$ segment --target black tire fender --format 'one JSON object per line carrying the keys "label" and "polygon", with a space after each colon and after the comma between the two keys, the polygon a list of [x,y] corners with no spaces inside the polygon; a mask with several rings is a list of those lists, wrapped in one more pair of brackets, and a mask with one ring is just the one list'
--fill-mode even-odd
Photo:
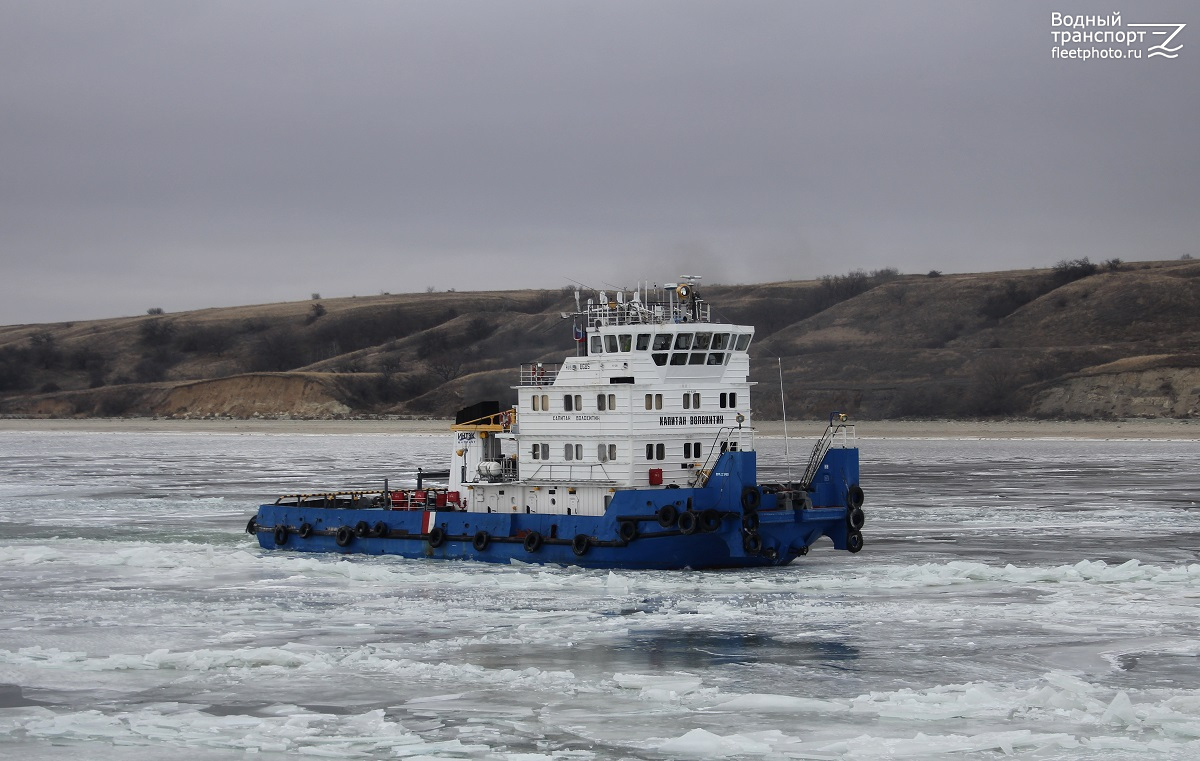
{"label": "black tire fender", "polygon": [[680,531],[683,535],[692,535],[699,529],[699,522],[697,514],[692,511],[685,511],[679,514],[677,524]]}
{"label": "black tire fender", "polygon": [[675,526],[679,514],[677,508],[670,503],[659,508],[657,515],[659,525],[665,528],[671,528]]}
{"label": "black tire fender", "polygon": [[848,532],[847,539],[847,550],[852,553],[858,553],[863,547],[863,537],[860,531],[856,530],[852,530]]}
{"label": "black tire fender", "polygon": [[707,533],[718,531],[721,527],[722,519],[719,511],[712,508],[704,509],[700,514],[700,524],[701,530]]}
{"label": "black tire fender", "polygon": [[247,534],[256,535],[258,527],[257,520],[257,516],[255,516],[250,518],[246,526],[245,530]]}
{"label": "black tire fender", "polygon": [[485,531],[480,530],[475,533],[472,542],[473,546],[476,551],[484,551],[488,546],[490,542],[490,535]]}
{"label": "black tire fender", "polygon": [[361,538],[366,537],[370,535],[370,525],[365,521],[360,521],[355,524],[354,531],[355,535]]}
{"label": "black tire fender", "polygon": [[289,534],[287,527],[284,525],[277,525],[274,530],[274,541],[277,546],[284,546],[287,542]]}
{"label": "black tire fender", "polygon": [[852,530],[861,530],[865,524],[865,512],[860,508],[856,507],[848,510],[847,517],[847,523]]}
{"label": "black tire fender", "polygon": [[858,484],[853,484],[848,487],[846,495],[846,503],[849,508],[854,509],[862,508],[865,498],[864,492]]}
{"label": "black tire fender", "polygon": [[354,530],[348,526],[342,526],[337,529],[335,536],[335,540],[338,546],[345,547],[349,545],[354,540]]}
{"label": "black tire fender", "polygon": [[389,532],[389,528],[386,522],[382,521],[378,521],[373,526],[371,532],[371,536],[378,537],[386,537]]}
{"label": "black tire fender", "polygon": [[313,531],[313,527],[309,523],[305,522],[299,526],[298,533],[301,538],[306,539],[312,535]]}
{"label": "black tire fender", "polygon": [[755,513],[747,513],[742,516],[742,527],[747,532],[755,532],[759,525],[759,516]]}
{"label": "black tire fender", "polygon": [[618,534],[621,540],[627,543],[636,540],[640,534],[637,522],[632,520],[621,520],[618,526]]}
{"label": "black tire fender", "polygon": [[572,541],[572,551],[577,556],[582,556],[586,554],[590,548],[591,544],[591,538],[585,534],[577,534]]}
{"label": "black tire fender", "polygon": [[429,545],[433,548],[437,548],[444,544],[446,537],[446,531],[440,526],[435,526],[430,531],[427,538]]}
{"label": "black tire fender", "polygon": [[523,546],[524,550],[529,553],[535,553],[541,549],[544,540],[540,532],[532,531],[524,537]]}
{"label": "black tire fender", "polygon": [[757,532],[749,532],[743,539],[743,546],[745,551],[749,554],[758,555],[762,550],[763,544],[761,538]]}
{"label": "black tire fender", "polygon": [[744,511],[751,512],[758,509],[761,504],[761,492],[756,486],[747,486],[743,488],[741,496],[741,504]]}

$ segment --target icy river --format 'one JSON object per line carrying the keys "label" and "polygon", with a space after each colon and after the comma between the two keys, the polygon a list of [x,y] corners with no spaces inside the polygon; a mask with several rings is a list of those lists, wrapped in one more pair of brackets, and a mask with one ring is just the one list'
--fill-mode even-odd
{"label": "icy river", "polygon": [[[855,556],[820,545],[788,568],[746,572],[621,572],[265,552],[242,530],[257,504],[283,492],[402,481],[419,466],[442,467],[450,440],[441,436],[26,432],[0,431],[0,757],[30,759],[267,759],[307,755],[353,758],[521,759],[883,758],[1200,759],[1200,441],[862,439],[867,547]],[[760,469],[766,481],[784,478],[783,442],[759,440]]]}

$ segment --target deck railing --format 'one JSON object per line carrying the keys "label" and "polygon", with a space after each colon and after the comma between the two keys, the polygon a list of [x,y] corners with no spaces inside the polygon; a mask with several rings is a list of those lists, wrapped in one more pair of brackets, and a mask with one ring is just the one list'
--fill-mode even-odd
{"label": "deck railing", "polygon": [[541,386],[553,384],[561,368],[561,364],[555,363],[529,363],[521,365],[520,380],[520,386]]}

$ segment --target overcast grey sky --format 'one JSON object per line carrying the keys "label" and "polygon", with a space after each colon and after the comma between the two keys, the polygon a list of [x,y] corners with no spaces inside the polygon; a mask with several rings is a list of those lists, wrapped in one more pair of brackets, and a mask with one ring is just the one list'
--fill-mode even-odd
{"label": "overcast grey sky", "polygon": [[893,266],[906,272],[971,271],[1047,266],[1062,258],[1174,259],[1200,249],[1200,4],[1148,2],[1122,10],[1122,23],[1186,23],[1177,59],[1053,60],[1051,12],[1107,15],[1120,4],[984,2],[445,2],[245,2],[0,0],[0,324],[57,321],[287,300],[451,288],[556,287],[569,282],[625,284],[695,271],[718,283],[757,282]]}

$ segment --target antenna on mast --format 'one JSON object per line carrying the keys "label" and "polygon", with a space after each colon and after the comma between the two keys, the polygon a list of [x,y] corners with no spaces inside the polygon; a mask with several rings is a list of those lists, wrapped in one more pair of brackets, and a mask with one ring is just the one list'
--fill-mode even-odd
{"label": "antenna on mast", "polygon": [[782,420],[783,420],[783,430],[785,449],[785,461],[787,465],[789,484],[792,480],[790,456],[788,443],[786,409],[786,404],[784,390],[782,370],[782,362],[781,357],[777,357],[779,374]]}

